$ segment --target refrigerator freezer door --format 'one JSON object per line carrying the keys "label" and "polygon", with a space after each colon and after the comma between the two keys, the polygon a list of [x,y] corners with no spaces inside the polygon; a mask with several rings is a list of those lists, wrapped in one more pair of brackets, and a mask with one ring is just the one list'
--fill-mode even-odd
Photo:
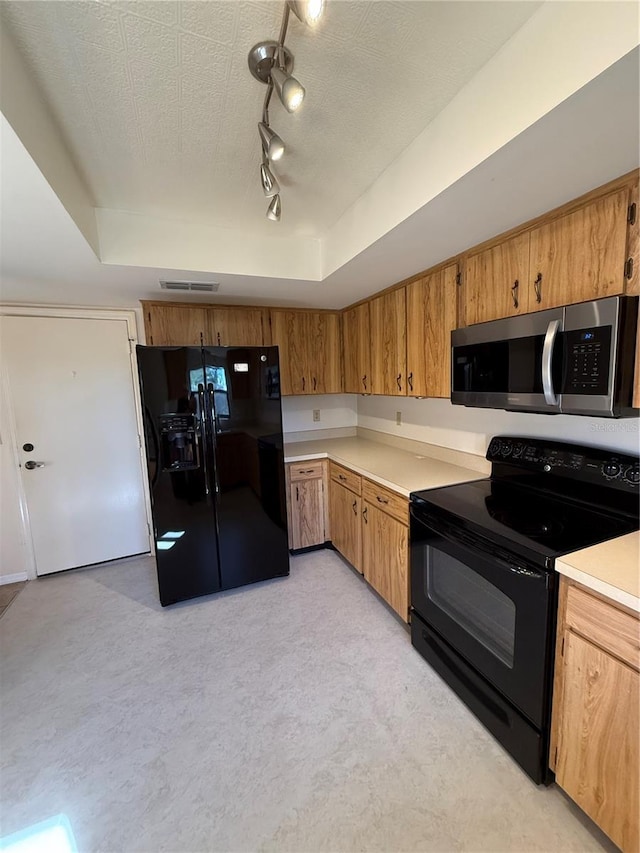
{"label": "refrigerator freezer door", "polygon": [[198,394],[198,386],[203,384],[204,369],[201,349],[194,347],[170,348],[137,346],[137,352],[145,420],[146,449],[151,487],[159,592],[162,606],[218,591],[221,587],[218,554],[214,495],[207,478],[207,467],[205,425],[201,403],[204,393]]}
{"label": "refrigerator freezer door", "polygon": [[209,419],[215,430],[214,450],[216,511],[218,522],[221,585],[226,589],[289,574],[289,563],[281,408],[278,375],[278,351],[276,347],[250,348],[217,347],[204,350]]}

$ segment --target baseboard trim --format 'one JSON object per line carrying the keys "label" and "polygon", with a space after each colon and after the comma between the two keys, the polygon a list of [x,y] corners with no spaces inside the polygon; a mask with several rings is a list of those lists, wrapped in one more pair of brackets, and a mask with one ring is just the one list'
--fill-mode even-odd
{"label": "baseboard trim", "polygon": [[26,572],[17,573],[8,575],[0,575],[0,585],[4,585],[14,583],[26,581],[28,580],[28,576]]}

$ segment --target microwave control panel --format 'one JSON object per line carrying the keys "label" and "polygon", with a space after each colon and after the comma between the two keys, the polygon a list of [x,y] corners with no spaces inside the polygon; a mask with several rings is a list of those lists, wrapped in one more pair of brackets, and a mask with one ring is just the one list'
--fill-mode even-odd
{"label": "microwave control panel", "polygon": [[564,345],[566,356],[566,363],[563,389],[563,393],[586,395],[607,395],[609,387],[609,375],[611,356],[611,335],[612,331],[610,326],[601,326],[588,329],[572,330],[564,332]]}

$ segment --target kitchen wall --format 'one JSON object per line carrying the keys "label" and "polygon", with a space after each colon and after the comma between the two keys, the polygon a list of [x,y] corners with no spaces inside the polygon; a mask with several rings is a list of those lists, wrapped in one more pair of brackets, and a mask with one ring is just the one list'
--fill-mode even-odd
{"label": "kitchen wall", "polygon": [[[354,434],[357,423],[357,395],[343,394],[333,395],[315,395],[288,397],[282,397],[283,429],[288,438],[305,438],[297,433],[306,432],[332,430],[335,436]],[[320,422],[314,422],[313,416],[313,410],[320,410]]]}
{"label": "kitchen wall", "polygon": [[[392,434],[397,436],[473,453],[485,455],[489,437],[498,434],[510,434],[534,437],[545,437],[634,453],[639,451],[640,422],[638,418],[612,419],[562,415],[549,415],[506,412],[501,410],[477,409],[454,406],[448,400],[369,396],[357,396],[357,426]],[[401,411],[401,426],[396,425],[396,414]]]}

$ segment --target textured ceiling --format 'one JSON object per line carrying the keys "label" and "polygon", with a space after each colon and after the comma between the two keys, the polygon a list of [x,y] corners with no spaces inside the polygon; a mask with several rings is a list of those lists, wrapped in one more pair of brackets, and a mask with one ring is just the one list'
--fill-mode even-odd
{"label": "textured ceiling", "polygon": [[321,27],[312,32],[292,16],[287,41],[295,56],[295,73],[308,91],[300,112],[289,116],[274,97],[270,120],[289,148],[276,168],[283,191],[283,221],[277,226],[264,219],[266,204],[258,181],[259,147],[256,127],[265,90],[247,71],[246,52],[260,39],[277,37],[283,3],[236,0],[97,2],[93,0],[3,0],[2,16],[47,98],[98,206],[229,227],[315,235],[323,233],[370,185],[541,4],[536,2],[423,2],[419,0],[330,0]]}

